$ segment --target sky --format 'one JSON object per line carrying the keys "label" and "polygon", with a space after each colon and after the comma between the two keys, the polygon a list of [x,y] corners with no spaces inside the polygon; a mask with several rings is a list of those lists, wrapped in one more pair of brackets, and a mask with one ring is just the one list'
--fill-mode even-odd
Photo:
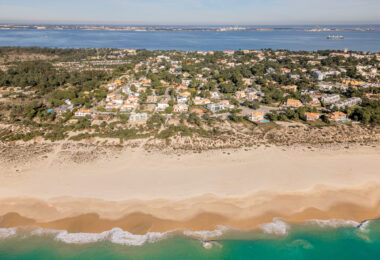
{"label": "sky", "polygon": [[115,24],[150,25],[251,25],[291,25],[301,24],[305,25],[326,24],[380,24],[380,0],[0,0],[0,23],[58,23]]}

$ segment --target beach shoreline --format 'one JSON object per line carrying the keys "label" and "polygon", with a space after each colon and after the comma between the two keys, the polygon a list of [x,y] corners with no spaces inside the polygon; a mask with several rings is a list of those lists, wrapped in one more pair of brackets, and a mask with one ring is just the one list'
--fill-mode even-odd
{"label": "beach shoreline", "polygon": [[375,145],[363,146],[351,144],[349,149],[345,146],[326,149],[321,148],[295,147],[262,147],[247,149],[214,150],[197,153],[174,151],[170,153],[162,152],[150,152],[140,148],[126,149],[108,159],[76,164],[58,164],[60,154],[53,151],[48,157],[22,168],[18,171],[11,167],[3,167],[1,172],[0,207],[0,228],[8,228],[29,225],[72,232],[98,233],[117,228],[136,234],[144,234],[148,232],[163,232],[181,229],[194,231],[215,230],[219,226],[228,226],[244,230],[254,230],[278,217],[289,223],[298,223],[314,219],[330,220],[335,219],[360,222],[380,217],[380,167],[377,162],[380,154],[380,149]]}
{"label": "beach shoreline", "polygon": [[209,195],[177,201],[154,200],[150,201],[134,200],[120,202],[78,198],[59,198],[44,200],[27,198],[7,199],[0,200],[1,209],[0,228],[38,227],[47,230],[64,230],[70,233],[100,233],[119,228],[132,234],[144,235],[151,232],[162,233],[183,230],[195,232],[209,232],[218,230],[223,226],[226,230],[247,231],[252,231],[260,229],[269,223],[274,223],[278,220],[288,224],[321,223],[328,227],[337,227],[355,223],[359,224],[369,220],[378,219],[380,215],[379,184],[371,184],[351,189],[336,189],[324,187],[320,187],[306,193],[280,194],[258,193],[249,197],[239,198],[220,198]]}

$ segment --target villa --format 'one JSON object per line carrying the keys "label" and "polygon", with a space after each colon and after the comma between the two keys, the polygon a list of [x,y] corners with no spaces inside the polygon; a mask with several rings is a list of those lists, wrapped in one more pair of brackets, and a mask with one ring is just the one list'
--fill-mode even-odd
{"label": "villa", "polygon": [[148,96],[147,99],[147,101],[145,102],[150,103],[157,103],[157,96],[153,95],[152,96]]}
{"label": "villa", "polygon": [[297,91],[297,85],[289,85],[285,86],[280,87],[284,90],[293,91],[293,92]]}
{"label": "villa", "polygon": [[148,115],[145,113],[131,113],[129,120],[129,122],[134,123],[140,123],[144,122],[148,119]]}
{"label": "villa", "polygon": [[315,121],[319,119],[321,115],[320,113],[314,113],[306,112],[305,115],[307,121]]}
{"label": "villa", "polygon": [[328,95],[321,98],[321,101],[327,104],[335,103],[339,101],[340,101],[341,97],[340,99],[340,95],[336,94],[334,95]]}
{"label": "villa", "polygon": [[335,107],[339,109],[342,109],[346,107],[352,107],[361,104],[362,101],[361,98],[357,97],[353,97],[345,100],[340,101],[331,105],[330,107],[331,109]]}
{"label": "villa", "polygon": [[74,113],[74,116],[77,117],[81,117],[92,116],[92,112],[90,110],[86,109],[80,109]]}
{"label": "villa", "polygon": [[298,108],[303,106],[302,102],[300,100],[292,99],[288,99],[285,104],[285,106],[294,108]]}
{"label": "villa", "polygon": [[211,101],[210,100],[206,98],[196,97],[193,101],[195,106],[196,105],[206,105],[211,103]]}
{"label": "villa", "polygon": [[251,113],[253,114],[249,115],[248,119],[251,121],[256,122],[260,122],[264,120],[264,114],[261,112],[257,112],[255,113]]}
{"label": "villa", "polygon": [[177,96],[177,103],[180,104],[187,104],[188,102],[188,98],[187,97]]}
{"label": "villa", "polygon": [[173,106],[173,110],[174,112],[183,113],[188,111],[188,105],[184,104],[178,104]]}
{"label": "villa", "polygon": [[208,105],[207,104],[207,109],[214,113],[221,111],[226,109],[225,105],[220,103],[217,104],[213,103]]}
{"label": "villa", "polygon": [[339,112],[334,112],[329,115],[329,119],[333,121],[342,122],[347,121],[348,119],[346,114],[342,112],[337,111]]}
{"label": "villa", "polygon": [[246,97],[246,93],[243,91],[236,91],[235,95],[237,99],[242,99]]}

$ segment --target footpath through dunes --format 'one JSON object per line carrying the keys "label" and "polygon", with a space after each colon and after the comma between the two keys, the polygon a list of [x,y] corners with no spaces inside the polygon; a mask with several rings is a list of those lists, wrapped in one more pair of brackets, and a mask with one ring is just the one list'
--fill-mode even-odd
{"label": "footpath through dunes", "polygon": [[218,230],[221,226],[235,228],[241,230],[255,230],[265,223],[269,223],[278,218],[288,223],[300,223],[311,220],[355,221],[356,224],[369,219],[376,219],[380,217],[380,184],[371,184],[354,188],[338,189],[330,187],[317,187],[309,191],[288,193],[279,193],[259,192],[248,197],[234,198],[224,198],[208,195],[182,200],[157,200],[145,201],[141,200],[119,201],[108,201],[91,199],[69,198],[60,198],[47,200],[33,199],[0,199],[0,228],[31,226],[55,230],[65,230],[71,233],[99,233],[111,230],[116,227],[134,234],[146,234],[150,232],[164,232],[178,230],[201,231],[209,231]]}

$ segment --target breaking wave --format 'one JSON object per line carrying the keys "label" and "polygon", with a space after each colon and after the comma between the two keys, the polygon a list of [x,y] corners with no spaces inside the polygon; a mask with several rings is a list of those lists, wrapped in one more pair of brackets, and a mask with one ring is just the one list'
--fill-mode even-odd
{"label": "breaking wave", "polygon": [[[0,228],[0,239],[6,239],[18,236],[20,233],[24,239],[24,237],[33,236],[48,236],[58,241],[69,244],[84,244],[108,241],[115,244],[131,246],[141,246],[147,243],[153,243],[167,238],[172,235],[184,235],[187,237],[199,240],[203,243],[204,247],[208,248],[212,246],[211,241],[216,240],[225,234],[226,232],[236,230],[231,227],[222,226],[218,226],[217,229],[209,231],[196,231],[182,230],[182,229],[165,232],[149,232],[143,235],[133,234],[120,228],[114,228],[111,230],[100,233],[70,233],[65,230],[60,230],[46,229],[35,227]],[[369,232],[369,225],[371,221],[365,221],[361,223],[349,220],[337,220],[339,219],[325,220],[314,219],[303,222],[307,225],[316,225],[321,228],[337,228],[341,227],[350,228],[356,228],[361,232]],[[291,228],[289,224],[278,218],[274,218],[272,222],[261,224],[258,229],[264,233],[282,236],[286,236]]]}
{"label": "breaking wave", "polygon": [[348,227],[357,227],[361,224],[358,222],[350,220],[345,220],[333,219],[327,220],[313,219],[305,222],[307,224],[314,224],[319,226],[323,228],[329,227],[329,228]]}
{"label": "breaking wave", "polygon": [[218,228],[216,230],[212,231],[190,231],[186,230],[182,233],[186,236],[190,237],[194,237],[201,240],[205,241],[222,236],[225,232],[232,229],[232,228],[224,226],[218,226]]}
{"label": "breaking wave", "polygon": [[141,246],[147,243],[153,243],[164,239],[173,234],[182,234],[186,236],[204,241],[217,238],[223,235],[229,228],[221,226],[217,229],[212,231],[199,231],[177,230],[165,232],[149,232],[144,235],[139,235],[130,233],[119,228],[115,228],[111,230],[100,233],[70,233],[65,230],[58,230],[28,227],[28,228],[23,227],[15,228],[0,228],[0,239],[15,237],[20,233],[23,233],[24,237],[28,234],[32,236],[51,236],[58,241],[69,244],[83,244],[94,243],[104,241],[108,241],[115,244],[131,246]]}
{"label": "breaking wave", "polygon": [[0,228],[0,239],[2,239],[12,237],[16,235],[17,233],[17,228]]}
{"label": "breaking wave", "polygon": [[281,235],[285,235],[287,234],[290,227],[289,225],[280,219],[279,218],[275,218],[274,217],[273,222],[262,224],[258,227],[265,233],[270,234]]}

